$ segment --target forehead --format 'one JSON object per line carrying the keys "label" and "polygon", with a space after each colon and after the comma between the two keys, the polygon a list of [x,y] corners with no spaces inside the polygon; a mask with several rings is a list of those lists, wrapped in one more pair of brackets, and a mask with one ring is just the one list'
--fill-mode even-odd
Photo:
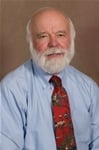
{"label": "forehead", "polygon": [[59,11],[53,10],[47,10],[39,12],[33,16],[31,20],[30,27],[32,30],[33,32],[33,28],[35,30],[37,30],[42,28],[47,29],[45,28],[49,29],[50,27],[57,28],[55,29],[60,28],[64,28],[69,30],[69,21],[68,17],[67,17]]}

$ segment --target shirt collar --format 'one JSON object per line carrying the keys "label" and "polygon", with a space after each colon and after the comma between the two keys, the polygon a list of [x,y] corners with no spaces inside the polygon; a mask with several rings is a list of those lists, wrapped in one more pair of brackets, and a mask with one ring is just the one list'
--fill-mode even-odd
{"label": "shirt collar", "polygon": [[[44,71],[37,65],[32,61],[33,70],[36,77],[36,79],[37,77],[39,81],[44,89],[49,85],[49,81],[52,75],[53,74],[50,74]],[[59,76],[62,80],[64,74],[64,70],[59,73],[55,75]]]}

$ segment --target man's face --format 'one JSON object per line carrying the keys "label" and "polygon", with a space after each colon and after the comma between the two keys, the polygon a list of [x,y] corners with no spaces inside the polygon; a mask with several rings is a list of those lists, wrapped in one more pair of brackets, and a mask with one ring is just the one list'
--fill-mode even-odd
{"label": "man's face", "polygon": [[[46,71],[50,73],[57,73],[61,71],[65,66],[67,62],[66,61],[65,59],[67,54],[70,55],[71,52],[69,52],[70,50],[71,44],[70,29],[70,25],[68,19],[66,19],[63,15],[58,12],[54,11],[47,11],[39,14],[35,17],[33,23],[31,22],[30,28],[31,32],[31,36],[32,50],[31,49],[33,60]],[[37,57],[39,58],[34,58]]]}

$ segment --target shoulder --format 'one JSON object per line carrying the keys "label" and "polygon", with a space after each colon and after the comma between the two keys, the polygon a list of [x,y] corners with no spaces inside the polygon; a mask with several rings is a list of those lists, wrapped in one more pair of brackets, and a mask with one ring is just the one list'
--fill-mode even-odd
{"label": "shoulder", "polygon": [[21,65],[17,68],[11,72],[6,75],[1,81],[1,86],[8,87],[9,88],[13,88],[17,86],[20,87],[20,86],[25,87],[25,84],[29,81],[30,77],[31,76],[33,71],[32,70],[32,64],[30,59],[29,61],[28,61]]}
{"label": "shoulder", "polygon": [[98,90],[99,89],[97,84],[91,77],[80,71],[74,67],[72,66],[68,66],[66,73],[68,74],[67,79],[68,77],[68,82],[69,82],[74,85],[80,89],[88,91],[87,90],[89,91],[96,90]]}
{"label": "shoulder", "polygon": [[91,77],[84,73],[72,66],[69,66],[68,68],[68,72],[70,76],[73,80],[76,80],[83,83],[90,83],[97,84],[95,82]]}

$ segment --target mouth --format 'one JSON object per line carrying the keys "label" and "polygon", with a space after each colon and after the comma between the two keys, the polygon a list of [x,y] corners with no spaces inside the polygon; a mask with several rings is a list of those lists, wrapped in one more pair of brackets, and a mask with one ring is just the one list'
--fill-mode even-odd
{"label": "mouth", "polygon": [[52,54],[48,54],[47,57],[50,58],[57,58],[65,56],[64,55],[64,53],[50,53]]}

